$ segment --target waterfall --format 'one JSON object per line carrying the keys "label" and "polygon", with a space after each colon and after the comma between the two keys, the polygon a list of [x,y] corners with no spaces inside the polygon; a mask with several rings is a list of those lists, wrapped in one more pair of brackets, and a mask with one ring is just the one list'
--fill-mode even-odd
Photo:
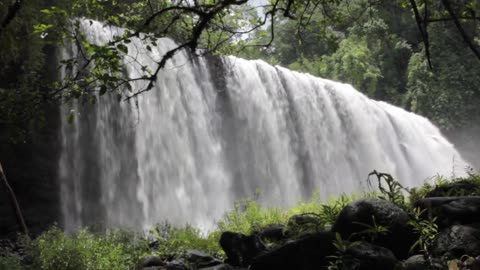
{"label": "waterfall", "polygon": [[[257,190],[261,190],[260,201],[263,205],[289,206],[317,191],[323,198],[344,193],[360,192],[366,188],[366,176],[374,169],[391,174],[406,186],[419,186],[426,178],[436,175],[462,174],[467,164],[455,149],[427,119],[383,102],[371,100],[348,85],[292,71],[260,61],[249,61],[233,57],[212,57],[191,59],[187,52],[182,51],[173,58],[159,75],[154,88],[138,97],[138,107],[130,102],[119,102],[114,98],[103,97],[94,105],[71,105],[79,112],[73,124],[68,124],[66,117],[69,106],[63,108],[62,131],[63,149],[59,164],[65,229],[72,230],[91,224],[145,228],[153,224],[166,220],[174,224],[190,224],[208,228],[240,199],[253,196]],[[129,54],[124,60],[126,76],[133,78],[141,75],[141,64],[153,67],[163,54],[177,45],[169,39],[161,39],[158,46],[147,52],[141,40],[135,38],[128,44]],[[96,23],[83,22],[83,30],[88,39],[98,44],[106,43],[123,30]],[[71,57],[76,52],[66,47],[63,52],[65,57]],[[132,86],[138,90],[145,86],[145,82],[137,82]]]}

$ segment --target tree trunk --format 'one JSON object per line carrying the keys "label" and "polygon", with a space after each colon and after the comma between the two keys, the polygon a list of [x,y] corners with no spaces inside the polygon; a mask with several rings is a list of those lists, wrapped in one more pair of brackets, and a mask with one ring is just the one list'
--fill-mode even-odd
{"label": "tree trunk", "polygon": [[1,180],[4,184],[10,197],[11,202],[13,206],[17,220],[19,226],[25,235],[25,236],[29,237],[28,230],[21,211],[19,204],[17,200],[14,192],[7,180],[6,176],[3,170],[1,163],[0,164],[0,176]]}

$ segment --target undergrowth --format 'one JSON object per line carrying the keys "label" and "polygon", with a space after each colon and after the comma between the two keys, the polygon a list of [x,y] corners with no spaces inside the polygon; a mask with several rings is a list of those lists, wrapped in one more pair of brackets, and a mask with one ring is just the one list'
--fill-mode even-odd
{"label": "undergrowth", "polygon": [[[55,227],[45,232],[35,240],[19,243],[23,246],[29,260],[25,262],[25,258],[14,254],[0,254],[0,270],[58,270],[104,270],[136,269],[142,258],[147,255],[157,255],[165,261],[184,257],[187,249],[201,250],[221,259],[225,256],[218,243],[221,233],[225,231],[247,234],[255,233],[271,226],[281,226],[290,239],[308,232],[315,231],[329,230],[344,206],[356,199],[377,196],[393,202],[406,210],[411,217],[410,226],[420,235],[419,239],[412,248],[412,251],[427,251],[437,232],[437,228],[433,220],[422,220],[419,213],[412,208],[412,204],[419,199],[431,196],[443,196],[476,195],[480,194],[480,175],[472,173],[465,177],[459,177],[447,182],[446,178],[437,177],[433,184],[426,184],[416,189],[406,189],[388,175],[374,172],[377,177],[379,193],[372,193],[355,196],[342,195],[325,201],[321,199],[319,193],[315,193],[310,200],[304,202],[300,201],[297,205],[287,210],[262,207],[256,200],[248,199],[237,202],[233,209],[217,222],[217,228],[209,233],[203,232],[191,226],[175,227],[167,223],[157,225],[146,235],[139,235],[128,231],[114,230],[102,233],[96,233],[86,230],[81,230],[70,236]],[[366,225],[364,233],[368,239],[372,239],[378,234],[389,230],[377,225],[374,219],[373,226]],[[341,253],[330,267],[334,269],[341,260]],[[338,238],[337,243],[342,243]]]}
{"label": "undergrowth", "polygon": [[47,270],[114,270],[133,269],[142,255],[147,252],[147,243],[130,232],[119,230],[110,231],[103,234],[98,234],[90,232],[86,230],[81,230],[73,235],[67,235],[58,228],[53,228],[37,238],[30,248],[37,259],[34,264],[38,265],[38,269]]}
{"label": "undergrowth", "polygon": [[208,253],[218,258],[222,258],[224,255],[223,251],[218,244],[218,241],[220,237],[220,231],[216,231],[206,234],[206,235],[196,228],[191,226],[175,227],[168,223],[165,223],[154,226],[150,231],[152,240],[154,253],[165,259],[174,259],[183,257],[185,250],[189,249],[200,250]]}

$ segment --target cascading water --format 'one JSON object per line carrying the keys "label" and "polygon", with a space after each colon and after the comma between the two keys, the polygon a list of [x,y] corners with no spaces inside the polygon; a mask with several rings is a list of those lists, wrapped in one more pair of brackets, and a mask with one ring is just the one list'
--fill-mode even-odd
{"label": "cascading water", "polygon": [[[169,61],[152,90],[138,96],[138,109],[130,103],[103,98],[95,105],[73,105],[80,113],[72,126],[63,118],[62,135],[64,148],[60,160],[64,225],[68,231],[91,224],[142,228],[164,220],[177,224],[188,223],[207,228],[239,199],[253,196],[258,188],[261,192],[260,203],[281,206],[290,205],[318,190],[323,198],[342,193],[358,192],[364,188],[366,176],[374,169],[390,173],[408,187],[418,185],[426,178],[438,174],[450,175],[455,168],[457,174],[462,172],[466,164],[455,149],[427,119],[388,104],[371,100],[348,85],[330,81],[272,66],[260,61],[248,61],[234,57],[190,59],[186,52],[181,52]],[[162,39],[158,47],[148,53],[138,38],[128,44],[129,56],[125,58],[127,77],[141,77],[141,64],[153,67],[164,53],[176,45],[170,40]],[[123,30],[95,22],[91,25],[84,21],[83,30],[88,38],[99,44],[106,42]],[[64,53],[70,56],[75,54],[65,48]],[[137,89],[143,86],[139,83],[133,86]],[[65,106],[63,117],[67,115]]]}

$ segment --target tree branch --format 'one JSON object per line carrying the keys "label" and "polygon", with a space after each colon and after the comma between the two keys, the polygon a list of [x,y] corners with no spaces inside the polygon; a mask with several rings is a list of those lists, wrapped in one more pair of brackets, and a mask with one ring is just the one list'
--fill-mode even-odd
{"label": "tree branch", "polygon": [[6,15],[2,22],[0,24],[0,38],[1,36],[3,31],[13,20],[17,14],[21,7],[21,2],[20,0],[16,0],[15,2],[8,7],[8,10]]}
{"label": "tree branch", "polygon": [[424,19],[420,16],[418,8],[416,4],[415,0],[410,0],[410,3],[414,12],[416,22],[422,37],[423,42],[425,46],[425,52],[428,63],[430,69],[434,69],[432,67],[430,53],[429,46],[429,42],[427,28]]}
{"label": "tree branch", "polygon": [[0,177],[2,181],[7,189],[7,191],[9,194],[11,202],[12,203],[19,226],[25,235],[25,236],[29,237],[28,229],[25,222],[18,202],[16,198],[15,194],[6,177],[3,170],[1,163],[0,164]]}
{"label": "tree branch", "polygon": [[447,0],[442,0],[442,3],[453,20],[453,21],[461,35],[463,39],[467,44],[471,50],[476,56],[480,61],[480,53],[477,47],[473,44],[471,39],[467,34],[460,22],[458,18],[450,5],[450,2]]}

